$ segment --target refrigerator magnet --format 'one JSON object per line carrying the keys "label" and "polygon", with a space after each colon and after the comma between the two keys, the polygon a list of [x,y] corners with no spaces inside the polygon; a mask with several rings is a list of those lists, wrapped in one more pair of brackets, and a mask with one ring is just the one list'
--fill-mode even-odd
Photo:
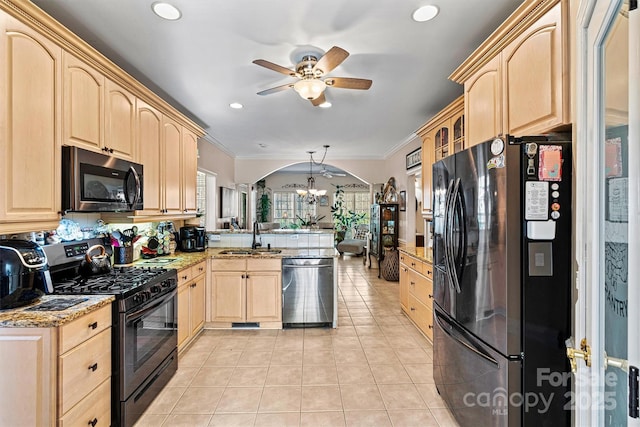
{"label": "refrigerator magnet", "polygon": [[487,169],[502,168],[506,167],[505,166],[505,159],[504,155],[500,155],[491,159],[487,162]]}
{"label": "refrigerator magnet", "polygon": [[561,173],[562,161],[562,147],[557,145],[542,145],[539,149],[538,178],[543,181],[561,181],[562,179]]}

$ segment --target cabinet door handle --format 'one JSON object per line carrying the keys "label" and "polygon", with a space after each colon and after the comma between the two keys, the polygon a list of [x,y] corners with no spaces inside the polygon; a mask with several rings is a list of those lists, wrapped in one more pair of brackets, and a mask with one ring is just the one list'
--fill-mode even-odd
{"label": "cabinet door handle", "polygon": [[428,329],[433,329],[433,325],[428,325]]}
{"label": "cabinet door handle", "polygon": [[415,307],[411,307],[410,309],[411,311],[415,311],[416,310]]}
{"label": "cabinet door handle", "polygon": [[94,330],[97,329],[98,325],[98,323],[97,322],[93,322],[88,325],[88,327]]}
{"label": "cabinet door handle", "polygon": [[428,297],[431,299],[433,299],[433,295],[432,294],[428,294]]}
{"label": "cabinet door handle", "polygon": [[98,422],[97,418],[93,418],[95,419],[89,421],[88,424],[89,425],[93,427],[95,427]]}
{"label": "cabinet door handle", "polygon": [[89,367],[87,368],[93,372],[97,371],[98,365],[99,364],[95,363],[94,364],[89,366]]}
{"label": "cabinet door handle", "polygon": [[184,280],[187,280],[188,276],[186,275],[182,276],[183,281]]}
{"label": "cabinet door handle", "polygon": [[415,286],[415,282],[411,281],[410,284],[410,286]]}

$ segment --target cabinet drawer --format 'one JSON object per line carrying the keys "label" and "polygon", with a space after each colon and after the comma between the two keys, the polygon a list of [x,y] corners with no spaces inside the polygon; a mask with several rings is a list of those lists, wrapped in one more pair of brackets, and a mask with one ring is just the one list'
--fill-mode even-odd
{"label": "cabinet drawer", "polygon": [[282,263],[281,259],[269,259],[253,258],[247,260],[247,271],[281,271],[281,267]]}
{"label": "cabinet drawer", "polygon": [[212,271],[246,271],[246,259],[241,259],[221,258],[219,259],[212,259]]}
{"label": "cabinet drawer", "polygon": [[188,267],[177,272],[178,280],[178,287],[179,287],[191,281],[192,277],[193,277],[192,272],[192,268]]}
{"label": "cabinet drawer", "polygon": [[205,274],[206,270],[206,261],[203,261],[191,267],[192,275],[193,279],[203,274]]}
{"label": "cabinet drawer", "polygon": [[412,258],[402,252],[400,252],[399,259],[400,263],[408,266],[409,264],[410,266],[409,261]]}
{"label": "cabinet drawer", "polygon": [[410,269],[408,273],[409,287],[409,292],[416,298],[424,304],[431,308],[433,296],[433,289],[432,281]]}
{"label": "cabinet drawer", "polygon": [[95,426],[109,426],[111,422],[111,379],[109,378],[92,391],[60,419],[59,427],[85,427],[92,424],[95,420]]}
{"label": "cabinet drawer", "polygon": [[433,313],[431,308],[423,304],[412,295],[409,295],[409,310],[410,316],[416,324],[421,331],[431,339],[433,339],[432,335],[433,325]]}
{"label": "cabinet drawer", "polygon": [[60,413],[64,414],[107,378],[111,376],[111,328],[109,328],[59,357],[59,404],[61,408]]}
{"label": "cabinet drawer", "polygon": [[432,264],[423,262],[423,267],[422,271],[423,275],[427,277],[428,279],[433,280],[433,269]]}
{"label": "cabinet drawer", "polygon": [[112,308],[110,304],[60,327],[59,338],[59,354],[64,353],[86,340],[95,336],[107,328],[110,328],[112,321]]}
{"label": "cabinet drawer", "polygon": [[422,274],[423,269],[423,265],[422,261],[418,260],[417,258],[411,257],[407,257],[407,263],[406,265],[410,268]]}

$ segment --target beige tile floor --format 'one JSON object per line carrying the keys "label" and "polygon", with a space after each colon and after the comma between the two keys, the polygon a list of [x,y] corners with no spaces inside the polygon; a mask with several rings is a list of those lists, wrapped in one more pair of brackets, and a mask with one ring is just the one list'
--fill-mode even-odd
{"label": "beige tile floor", "polygon": [[364,267],[360,257],[339,259],[338,329],[322,328],[272,330],[205,330],[181,356],[177,373],[137,423],[136,427],[154,426],[394,426],[439,427],[458,426],[436,391],[432,375],[432,346],[400,311],[398,297],[398,283],[377,279],[377,270]]}

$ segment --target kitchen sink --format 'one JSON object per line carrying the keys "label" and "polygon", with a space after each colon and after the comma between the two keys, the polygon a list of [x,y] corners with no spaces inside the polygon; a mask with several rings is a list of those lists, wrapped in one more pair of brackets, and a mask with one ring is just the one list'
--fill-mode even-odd
{"label": "kitchen sink", "polygon": [[229,249],[218,252],[221,254],[226,255],[248,255],[271,254],[278,254],[282,252],[280,249]]}
{"label": "kitchen sink", "polygon": [[282,252],[282,250],[278,249],[259,248],[259,249],[252,250],[252,253],[265,254],[278,254]]}

